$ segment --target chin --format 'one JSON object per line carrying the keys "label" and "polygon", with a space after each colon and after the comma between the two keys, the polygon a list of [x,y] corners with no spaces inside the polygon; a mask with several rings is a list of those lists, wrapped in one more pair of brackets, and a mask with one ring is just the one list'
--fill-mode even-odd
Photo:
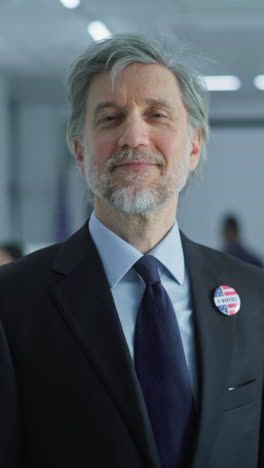
{"label": "chin", "polygon": [[129,215],[146,216],[155,213],[171,199],[172,199],[175,193],[167,193],[165,194],[157,193],[157,191],[144,188],[140,188],[134,185],[132,186],[115,189],[103,194],[103,198],[109,203],[116,209],[121,212],[125,213]]}

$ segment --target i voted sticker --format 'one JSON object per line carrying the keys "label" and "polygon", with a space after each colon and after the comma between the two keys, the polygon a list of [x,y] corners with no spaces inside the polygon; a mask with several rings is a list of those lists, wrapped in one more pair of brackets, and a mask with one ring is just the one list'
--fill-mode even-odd
{"label": "i voted sticker", "polygon": [[214,295],[214,303],[219,311],[228,316],[235,315],[240,310],[240,306],[241,304],[240,298],[236,291],[231,287],[227,285],[221,285],[215,290]]}

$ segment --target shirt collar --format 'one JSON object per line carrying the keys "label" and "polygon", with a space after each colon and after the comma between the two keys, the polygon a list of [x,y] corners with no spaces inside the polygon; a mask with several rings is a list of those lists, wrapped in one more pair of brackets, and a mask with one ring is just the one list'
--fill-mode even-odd
{"label": "shirt collar", "polygon": [[[115,234],[100,222],[93,211],[89,221],[89,231],[98,251],[106,273],[110,287],[113,288],[141,257],[142,253],[140,252],[130,244]],[[183,284],[185,271],[184,270],[184,259],[182,245],[179,231],[177,221],[169,232],[156,247],[152,249],[149,253],[157,258],[167,269],[179,284]]]}

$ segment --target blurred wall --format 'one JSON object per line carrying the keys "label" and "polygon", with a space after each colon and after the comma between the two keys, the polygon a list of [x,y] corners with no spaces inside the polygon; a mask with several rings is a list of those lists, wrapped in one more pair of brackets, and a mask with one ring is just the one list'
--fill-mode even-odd
{"label": "blurred wall", "polygon": [[212,125],[208,146],[208,159],[200,179],[196,180],[181,197],[178,214],[179,223],[183,231],[196,241],[215,248],[221,248],[222,242],[220,231],[220,226],[223,216],[230,213],[237,215],[241,222],[242,232],[242,240],[264,259],[264,219],[263,214],[264,186],[263,182],[264,164],[264,151],[263,147],[264,131],[264,124],[263,91],[258,91],[258,96],[253,96],[249,93],[245,93],[242,98],[240,93],[211,93],[209,97],[210,114]]}
{"label": "blurred wall", "polygon": [[9,120],[10,120],[9,109],[9,91],[7,78],[0,75],[0,241],[3,241],[11,235],[10,228],[10,184],[9,186],[10,178],[10,143],[9,139],[10,135]]}
{"label": "blurred wall", "polygon": [[264,188],[263,180],[264,168],[264,152],[263,148],[264,128],[244,128],[239,126],[234,128],[212,128],[210,141],[208,147],[208,161],[200,181],[196,181],[182,197],[179,212],[179,222],[185,233],[197,241],[212,247],[221,247],[220,228],[220,222],[223,216],[230,213],[236,214],[241,221],[243,238],[246,243],[258,252],[264,258],[264,221],[263,210]]}
{"label": "blurred wall", "polygon": [[39,95],[29,97],[25,95],[12,97],[12,104],[9,109],[11,125],[9,132],[5,129],[5,134],[9,134],[9,146],[7,142],[3,152],[7,157],[0,162],[6,161],[6,169],[2,176],[4,183],[2,187],[2,193],[5,186],[5,201],[2,197],[2,204],[7,212],[6,216],[9,220],[10,230],[6,230],[3,215],[0,219],[0,232],[3,240],[11,240],[20,242],[26,246],[42,246],[64,239],[80,226],[87,216],[87,207],[85,183],[80,175],[74,159],[66,147],[65,135],[67,115],[67,109],[64,102],[57,102],[49,95],[44,96],[39,88]]}

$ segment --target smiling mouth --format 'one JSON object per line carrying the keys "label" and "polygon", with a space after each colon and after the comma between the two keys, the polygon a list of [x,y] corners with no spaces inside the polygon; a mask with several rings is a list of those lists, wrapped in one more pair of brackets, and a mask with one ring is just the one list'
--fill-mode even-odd
{"label": "smiling mouth", "polygon": [[156,163],[152,163],[147,161],[129,161],[125,162],[115,166],[115,168],[124,167],[129,167],[127,166],[134,167],[151,166],[157,166],[157,164]]}

